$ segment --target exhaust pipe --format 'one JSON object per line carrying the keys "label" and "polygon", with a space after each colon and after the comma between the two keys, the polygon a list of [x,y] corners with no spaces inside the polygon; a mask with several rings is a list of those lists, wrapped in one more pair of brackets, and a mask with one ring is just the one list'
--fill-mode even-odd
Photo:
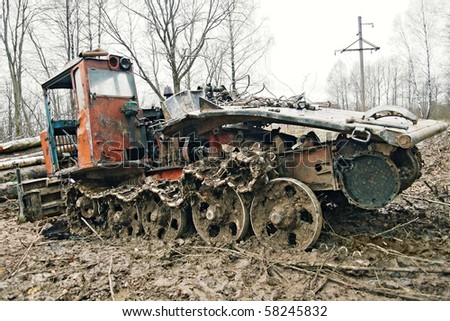
{"label": "exhaust pipe", "polygon": [[85,58],[90,57],[104,56],[108,56],[108,52],[100,48],[97,48],[97,49],[89,51],[84,51],[79,53],[79,57]]}

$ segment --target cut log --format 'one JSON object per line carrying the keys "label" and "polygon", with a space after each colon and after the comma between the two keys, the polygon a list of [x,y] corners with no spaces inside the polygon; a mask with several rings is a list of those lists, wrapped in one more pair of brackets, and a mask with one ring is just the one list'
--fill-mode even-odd
{"label": "cut log", "polygon": [[0,170],[13,169],[11,168],[20,167],[24,167],[28,166],[39,165],[44,163],[44,156],[37,156],[33,157],[28,157],[16,159],[13,158],[7,161],[4,161],[0,162]]}
{"label": "cut log", "polygon": [[[45,165],[34,165],[36,166],[23,167],[21,170],[22,179],[25,180],[40,178],[46,177],[47,175]],[[0,183],[12,181],[17,182],[16,171],[15,169],[6,169],[8,170],[4,170],[0,171]]]}
{"label": "cut log", "polygon": [[17,183],[15,182],[7,182],[9,183],[4,183],[0,184],[0,202],[4,201],[8,199],[17,199]]}
{"label": "cut log", "polygon": [[0,153],[8,153],[16,151],[30,148],[40,146],[41,143],[39,135],[35,137],[25,138],[11,141],[3,143],[0,144]]}
{"label": "cut log", "polygon": [[17,155],[15,153],[11,155],[7,154],[2,156],[7,156],[9,157],[0,158],[0,164],[14,161],[18,162],[24,159],[40,156],[43,156],[43,153],[41,149],[40,151],[38,151]]}
{"label": "cut log", "polygon": [[0,162],[2,162],[4,160],[11,158],[21,157],[25,157],[28,155],[39,155],[36,153],[41,152],[42,152],[42,150],[41,146],[37,146],[39,147],[35,147],[23,150],[11,152],[12,153],[4,153],[0,152]]}

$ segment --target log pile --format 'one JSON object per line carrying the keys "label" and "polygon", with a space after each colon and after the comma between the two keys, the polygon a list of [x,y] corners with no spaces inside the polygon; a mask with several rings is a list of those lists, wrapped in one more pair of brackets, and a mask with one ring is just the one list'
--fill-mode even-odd
{"label": "log pile", "polygon": [[23,180],[41,178],[46,176],[43,153],[40,146],[40,140],[39,135],[35,137],[27,138],[15,140],[3,143],[0,143],[0,202],[12,198],[17,198],[17,192],[16,185],[17,181],[16,168],[20,168],[21,175]]}

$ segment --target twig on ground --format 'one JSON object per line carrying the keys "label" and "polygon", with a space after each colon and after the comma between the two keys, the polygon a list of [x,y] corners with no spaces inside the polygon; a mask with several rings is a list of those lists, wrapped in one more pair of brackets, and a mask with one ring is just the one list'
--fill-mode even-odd
{"label": "twig on ground", "polygon": [[319,270],[325,268],[342,271],[353,271],[368,272],[372,271],[383,272],[401,272],[418,273],[422,272],[431,273],[450,273],[450,266],[448,266],[448,262],[430,260],[417,257],[408,256],[396,251],[390,249],[388,250],[371,243],[367,243],[368,246],[374,247],[387,254],[395,255],[413,260],[422,261],[433,264],[446,265],[442,267],[421,267],[416,265],[416,267],[390,267],[360,266],[354,266],[329,263],[326,262],[328,258],[321,263],[302,262],[290,261],[281,261],[274,259],[260,257],[259,255],[237,247],[234,247],[238,250],[233,250],[224,248],[192,247],[194,249],[211,250],[231,253],[238,256],[242,256],[259,260],[272,265],[278,265],[291,266],[316,274],[317,270],[313,272],[309,270],[319,268]]}
{"label": "twig on ground", "polygon": [[23,240],[19,238],[19,241],[24,248],[28,248],[29,245],[27,245],[22,241]]}
{"label": "twig on ground", "polygon": [[104,239],[96,232],[98,231],[95,231],[83,217],[81,217],[81,219],[88,227],[103,243],[104,241]]}
{"label": "twig on ground", "polygon": [[424,180],[425,185],[426,185],[435,196],[438,194],[436,186],[433,187],[428,181]]}
{"label": "twig on ground", "polygon": [[59,300],[65,295],[69,292],[68,291],[67,289],[64,289],[60,295],[54,299],[55,301]]}
{"label": "twig on ground", "polygon": [[[319,268],[321,269],[326,268],[346,272],[346,271],[359,272],[393,272],[418,273],[422,272],[431,273],[450,273],[450,267],[433,268],[435,267],[419,267],[421,266],[413,267],[386,267],[364,266],[357,266],[343,265],[330,263],[320,264]],[[297,267],[304,269],[313,268],[319,266],[317,264],[306,263],[300,262],[301,263],[293,262],[279,262],[289,265]]]}
{"label": "twig on ground", "polygon": [[431,260],[424,258],[410,256],[402,253],[395,250],[390,249],[386,249],[382,247],[372,243],[366,243],[365,245],[375,248],[381,251],[386,254],[398,256],[404,258],[410,259],[414,261],[420,261],[429,263],[434,264],[444,265],[448,265],[448,262],[444,261]]}
{"label": "twig on ground", "polygon": [[390,229],[376,234],[371,237],[374,238],[384,234],[386,234],[400,228],[410,224],[418,220],[419,218],[420,217],[416,217],[416,218],[405,223],[397,225]]}
{"label": "twig on ground", "polygon": [[271,270],[284,280],[285,284],[289,284],[290,282],[283,274],[279,269],[280,268],[276,266],[273,266],[272,265]]}
{"label": "twig on ground", "polygon": [[318,277],[324,266],[330,257],[334,250],[335,246],[333,246],[333,247],[329,252],[317,270],[315,275],[314,276],[311,280],[309,285],[310,289],[311,289],[316,282]]}
{"label": "twig on ground", "polygon": [[432,200],[424,198],[412,196],[407,194],[403,194],[402,196],[406,198],[408,198],[412,199],[425,201],[431,203],[433,203],[446,206],[450,206],[450,203],[448,203]]}
{"label": "twig on ground", "polygon": [[313,292],[316,296],[318,292],[322,290],[328,281],[328,277],[325,276],[323,279],[323,280],[313,291]]}
{"label": "twig on ground", "polygon": [[432,300],[448,300],[448,298],[416,292],[414,293],[406,293],[405,289],[403,288],[399,291],[384,288],[368,286],[360,283],[355,283],[350,280],[345,281],[341,279],[332,276],[328,276],[330,280],[336,283],[358,290],[372,293],[385,296],[392,297],[396,297],[409,300],[425,300],[423,299]]}
{"label": "twig on ground", "polygon": [[110,258],[110,263],[108,273],[109,284],[110,290],[112,301],[115,301],[115,298],[113,290],[113,283],[111,274],[112,270],[112,266],[113,260],[112,254]]}
{"label": "twig on ground", "polygon": [[28,255],[29,253],[29,252],[35,243],[40,239],[41,235],[42,232],[45,226],[45,224],[40,230],[38,233],[38,235],[36,237],[29,246],[19,262],[17,264],[14,269],[14,272],[10,275],[13,276],[18,272],[20,266]]}
{"label": "twig on ground", "polygon": [[[432,300],[448,300],[448,298],[420,293],[413,293],[409,294],[404,292],[404,288],[402,291],[398,291],[364,285],[360,283],[349,282],[349,280],[345,281],[337,277],[332,276],[331,273],[323,276],[328,280],[341,285],[357,290],[380,295],[391,297],[396,297],[409,300],[425,300],[423,299]],[[315,272],[310,271],[287,264],[282,265],[287,268],[311,274]],[[324,274],[324,272],[321,273]]]}

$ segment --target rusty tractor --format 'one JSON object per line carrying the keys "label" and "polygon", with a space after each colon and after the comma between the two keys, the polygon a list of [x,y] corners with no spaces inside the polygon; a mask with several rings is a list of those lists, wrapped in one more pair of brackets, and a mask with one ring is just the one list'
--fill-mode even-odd
{"label": "rusty tractor", "polygon": [[[131,60],[99,50],[83,53],[60,72],[42,85],[49,128],[40,135],[48,177],[44,179],[20,182],[20,212],[30,220],[65,212],[72,230],[88,226],[103,234],[141,236],[166,240],[182,237],[190,228],[209,244],[229,244],[243,239],[252,232],[262,244],[273,247],[291,247],[306,249],[314,244],[322,229],[321,201],[324,195],[337,193],[353,205],[365,209],[377,209],[385,206],[419,177],[422,163],[416,144],[446,129],[447,123],[420,119],[406,109],[390,106],[371,109],[366,112],[347,111],[309,105],[301,96],[283,100],[257,99],[250,101],[233,101],[221,90],[215,91],[208,88],[169,95],[158,107],[143,110],[139,105]],[[76,119],[53,120],[49,97],[52,90],[67,89],[73,96],[76,108]]]}

